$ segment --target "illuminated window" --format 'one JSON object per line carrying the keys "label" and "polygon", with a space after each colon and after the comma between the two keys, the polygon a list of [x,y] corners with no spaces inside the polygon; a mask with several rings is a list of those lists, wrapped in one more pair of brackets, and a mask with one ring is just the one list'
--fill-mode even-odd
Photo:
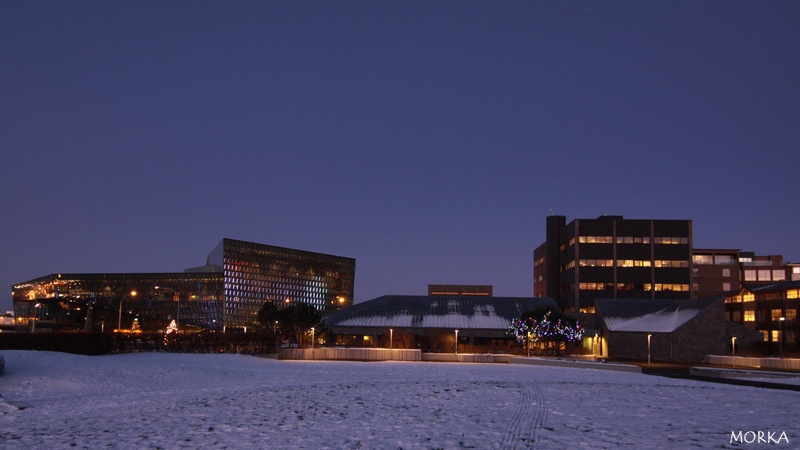
{"label": "illuminated window", "polygon": [[747,322],[754,322],[755,320],[755,311],[750,310],[746,310],[745,312],[744,310],[744,321]]}
{"label": "illuminated window", "polygon": [[775,281],[781,281],[785,280],[785,271],[783,270],[773,270],[772,276],[772,280]]}
{"label": "illuminated window", "polygon": [[800,297],[800,290],[796,289],[792,290],[788,290],[786,294],[786,298],[789,299],[798,299],[796,298]]}
{"label": "illuminated window", "polygon": [[782,316],[782,310],[780,309],[775,309],[771,310],[771,320],[776,321],[778,321]]}
{"label": "illuminated window", "polygon": [[708,264],[713,264],[712,255],[693,255],[693,260],[695,264],[705,265]]}
{"label": "illuminated window", "polygon": [[779,330],[771,330],[772,340],[773,342],[777,342],[781,340],[780,338],[780,334],[781,334]]}
{"label": "illuminated window", "polygon": [[792,320],[796,320],[797,318],[797,310],[795,309],[787,309],[786,312],[785,318],[787,321]]}
{"label": "illuminated window", "polygon": [[765,342],[769,342],[769,338],[770,334],[769,335],[769,330],[761,330],[762,335]]}
{"label": "illuminated window", "polygon": [[724,268],[726,269],[722,269],[722,276],[725,277],[729,277],[732,275],[730,275],[731,273],[729,268]]}
{"label": "illuminated window", "polygon": [[751,302],[755,300],[755,298],[754,294],[750,293],[748,294],[743,294],[742,299],[745,302]]}
{"label": "illuminated window", "polygon": [[757,279],[756,270],[745,270],[745,272],[744,277],[745,281],[756,281]]}
{"label": "illuminated window", "polygon": [[758,270],[758,281],[771,281],[771,270]]}
{"label": "illuminated window", "polygon": [[727,282],[722,284],[722,291],[725,292],[730,291],[731,289],[731,283],[727,283]]}

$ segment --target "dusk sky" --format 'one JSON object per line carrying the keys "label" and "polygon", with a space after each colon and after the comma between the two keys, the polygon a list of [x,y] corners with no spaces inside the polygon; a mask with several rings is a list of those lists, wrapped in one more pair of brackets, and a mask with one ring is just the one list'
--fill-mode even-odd
{"label": "dusk sky", "polygon": [[570,220],[610,214],[643,219],[692,219],[695,247],[738,248],[800,261],[797,169],[800,156],[800,1],[400,2],[6,1],[0,2],[0,213],[3,232],[0,242],[0,311],[11,310],[11,285],[51,273],[170,272],[204,264],[209,251],[224,237],[356,258],[355,302],[390,294],[425,294],[429,283],[491,284],[496,295],[533,296],[532,251],[545,240],[545,219],[551,211]]}

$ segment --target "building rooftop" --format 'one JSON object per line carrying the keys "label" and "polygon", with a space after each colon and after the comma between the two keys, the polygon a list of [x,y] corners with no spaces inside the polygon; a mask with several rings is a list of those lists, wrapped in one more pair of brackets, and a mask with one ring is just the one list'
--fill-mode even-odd
{"label": "building rooftop", "polygon": [[723,296],[702,299],[595,299],[597,314],[604,322],[609,331],[669,333],[674,331],[698,315],[702,311],[716,303],[724,300]]}
{"label": "building rooftop", "polygon": [[549,298],[443,296],[401,296],[391,295],[377,298],[331,313],[324,317],[323,324],[328,327],[416,328],[455,329],[507,329],[513,320],[527,311],[541,307],[550,307],[558,309],[555,301]]}

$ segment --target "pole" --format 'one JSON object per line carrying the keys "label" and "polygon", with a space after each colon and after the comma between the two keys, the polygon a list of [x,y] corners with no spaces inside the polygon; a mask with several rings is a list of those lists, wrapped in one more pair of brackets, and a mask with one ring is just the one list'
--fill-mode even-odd
{"label": "pole", "polygon": [[393,329],[390,328],[390,360],[392,360],[393,346]]}
{"label": "pole", "polygon": [[779,356],[783,357],[782,356],[782,345],[783,339],[782,324],[784,320],[785,322],[785,317],[780,317],[779,320]]}
{"label": "pole", "polygon": [[652,364],[651,363],[651,334],[648,334],[647,338],[648,354],[648,365]]}
{"label": "pole", "polygon": [[458,355],[458,331],[456,328],[455,333],[455,354]]}
{"label": "pole", "polygon": [[121,332],[121,328],[122,310],[123,302],[126,298],[137,295],[137,291],[131,291],[130,294],[126,295],[121,298],[119,308],[118,325],[117,330]]}
{"label": "pole", "polygon": [[735,347],[735,343],[737,338],[734,335],[732,338],[732,350],[733,362],[733,366],[734,368],[736,364]]}

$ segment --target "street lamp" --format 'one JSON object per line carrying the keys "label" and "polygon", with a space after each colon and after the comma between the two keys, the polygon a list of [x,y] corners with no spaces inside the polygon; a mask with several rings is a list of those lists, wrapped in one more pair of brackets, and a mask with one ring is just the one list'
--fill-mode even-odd
{"label": "street lamp", "polygon": [[529,330],[527,333],[526,347],[527,345],[527,357],[530,357],[531,342],[531,334]]}
{"label": "street lamp", "polygon": [[392,359],[393,345],[393,330],[394,329],[390,328],[390,360]]}
{"label": "street lamp", "polygon": [[118,326],[117,330],[121,332],[122,305],[125,299],[129,297],[134,297],[138,294],[137,293],[134,289],[129,294],[122,297],[120,301],[119,311]]}
{"label": "street lamp", "polygon": [[736,363],[735,356],[735,347],[736,339],[737,339],[734,335],[731,340],[732,344],[732,349],[733,363],[734,368]]}
{"label": "street lamp", "polygon": [[313,326],[311,329],[312,336],[312,340],[311,344],[312,344],[311,348],[312,352],[312,359],[314,359],[314,347],[315,333],[315,329]]}
{"label": "street lamp", "polygon": [[[178,294],[177,307],[176,318],[175,323],[176,321],[176,332],[180,331],[179,330],[180,312],[180,294]],[[172,294],[177,294],[177,291],[174,290],[170,288],[167,288],[159,286],[155,286],[156,291],[157,290],[168,291],[174,293]]]}
{"label": "street lamp", "polygon": [[31,332],[35,334],[36,322],[38,319],[39,312],[41,305],[42,304],[37,302],[35,305],[35,313],[34,318],[32,322],[32,327]]}
{"label": "street lamp", "polygon": [[651,363],[651,340],[652,334],[648,334],[647,336],[648,356],[648,365],[652,364]]}
{"label": "street lamp", "polygon": [[458,329],[456,329],[455,332],[455,354],[458,355]]}
{"label": "street lamp", "polygon": [[779,320],[779,355],[782,356],[782,344],[783,340],[782,323],[785,321],[785,317],[780,317]]}

